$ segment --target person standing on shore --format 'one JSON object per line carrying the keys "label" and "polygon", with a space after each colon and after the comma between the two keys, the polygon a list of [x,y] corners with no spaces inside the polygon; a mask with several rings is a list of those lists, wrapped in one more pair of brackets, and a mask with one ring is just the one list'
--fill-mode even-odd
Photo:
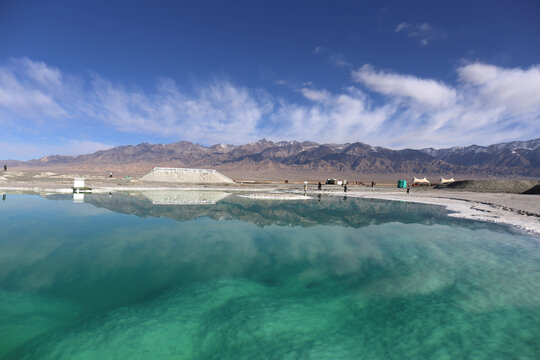
{"label": "person standing on shore", "polygon": [[320,181],[318,183],[318,188],[317,188],[320,192],[322,189],[322,185]]}
{"label": "person standing on shore", "polygon": [[347,184],[344,184],[344,191],[346,194],[347,190]]}
{"label": "person standing on shore", "polygon": [[4,170],[6,173],[7,169],[7,164],[4,164]]}

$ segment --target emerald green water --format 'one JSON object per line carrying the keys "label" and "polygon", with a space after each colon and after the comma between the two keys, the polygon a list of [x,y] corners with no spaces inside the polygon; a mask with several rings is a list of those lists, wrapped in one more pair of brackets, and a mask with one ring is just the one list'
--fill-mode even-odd
{"label": "emerald green water", "polygon": [[441,207],[393,202],[330,198],[290,202],[256,201],[231,196],[213,205],[155,205],[143,195],[85,195],[85,203],[73,203],[71,196],[8,195],[0,204],[0,358],[11,359],[539,359],[540,351],[540,239],[500,225],[453,219]]}

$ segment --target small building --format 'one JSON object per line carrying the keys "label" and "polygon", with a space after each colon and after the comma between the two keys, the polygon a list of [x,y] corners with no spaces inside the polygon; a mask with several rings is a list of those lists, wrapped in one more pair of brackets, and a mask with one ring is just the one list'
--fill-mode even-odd
{"label": "small building", "polygon": [[76,188],[84,188],[85,186],[85,179],[83,178],[74,178],[74,183],[73,187]]}
{"label": "small building", "polygon": [[92,189],[86,186],[85,185],[85,179],[83,178],[74,178],[74,184],[72,188],[74,193],[87,192],[91,192]]}

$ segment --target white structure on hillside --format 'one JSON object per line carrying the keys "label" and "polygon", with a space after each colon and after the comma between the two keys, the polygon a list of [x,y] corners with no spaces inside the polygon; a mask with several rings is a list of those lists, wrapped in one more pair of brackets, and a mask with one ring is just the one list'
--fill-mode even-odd
{"label": "white structure on hillside", "polygon": [[430,181],[425,177],[421,179],[414,177],[413,182],[412,180],[413,185],[414,183],[423,184],[430,184]]}
{"label": "white structure on hillside", "polygon": [[455,182],[455,181],[453,177],[449,179],[445,179],[442,177],[441,176],[440,183],[442,184]]}
{"label": "white structure on hillside", "polygon": [[140,179],[148,181],[165,182],[188,183],[200,184],[229,183],[233,183],[234,181],[228,177],[212,169],[198,169],[176,168],[155,167],[147,174]]}

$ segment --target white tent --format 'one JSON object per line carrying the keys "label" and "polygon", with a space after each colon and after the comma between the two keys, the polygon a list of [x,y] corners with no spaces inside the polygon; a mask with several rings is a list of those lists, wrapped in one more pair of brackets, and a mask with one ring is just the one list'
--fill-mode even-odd
{"label": "white tent", "polygon": [[455,182],[454,178],[453,177],[449,179],[445,179],[441,177],[440,182],[442,184]]}
{"label": "white tent", "polygon": [[421,179],[419,179],[415,177],[414,178],[412,182],[413,183],[421,183],[428,184],[431,182],[425,177]]}

